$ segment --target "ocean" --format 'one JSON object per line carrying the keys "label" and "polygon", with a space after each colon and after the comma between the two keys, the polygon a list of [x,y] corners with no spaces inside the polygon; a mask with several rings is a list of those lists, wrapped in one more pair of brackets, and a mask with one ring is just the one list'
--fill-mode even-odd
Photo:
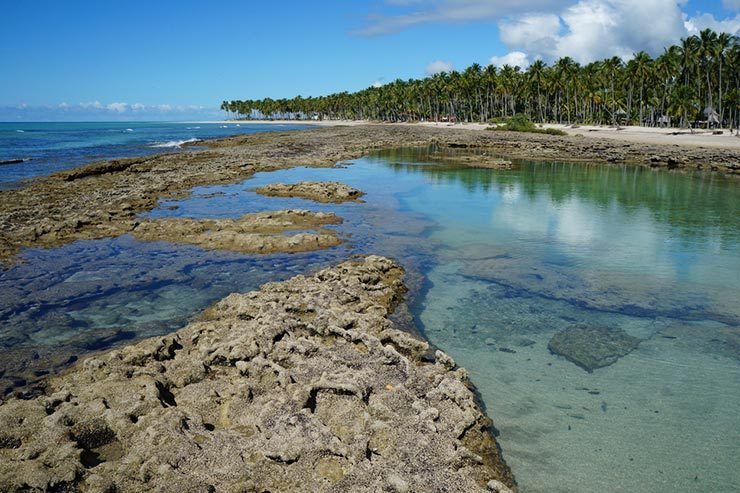
{"label": "ocean", "polygon": [[22,162],[0,165],[0,190],[21,187],[25,180],[99,160],[181,151],[184,143],[250,133],[306,128],[305,125],[265,124],[162,122],[50,122],[0,123],[0,163],[18,160]]}

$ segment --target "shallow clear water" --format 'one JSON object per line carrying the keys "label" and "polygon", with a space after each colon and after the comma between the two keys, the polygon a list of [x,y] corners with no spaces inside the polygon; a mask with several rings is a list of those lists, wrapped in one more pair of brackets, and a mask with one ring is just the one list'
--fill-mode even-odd
{"label": "shallow clear water", "polygon": [[[72,244],[59,250],[25,250],[27,263],[0,274],[0,324],[5,380],[23,378],[22,361],[37,353],[36,373],[51,370],[94,350],[174,329],[209,303],[232,291],[246,291],[265,281],[284,278],[366,252],[394,256],[407,267],[415,294],[412,312],[427,337],[468,369],[496,426],[503,452],[525,493],[543,491],[740,491],[740,301],[740,189],[737,182],[710,175],[689,175],[631,167],[522,163],[513,171],[480,170],[429,162],[428,150],[386,151],[339,169],[294,169],[262,174],[237,185],[197,188],[189,199],[164,202],[151,216],[230,217],[253,211],[297,207],[336,212],[346,220],[336,228],[349,241],[339,248],[298,255],[249,256],[121,238]],[[621,330],[641,340],[637,348],[614,363],[590,373],[548,350],[550,337],[576,323]],[[263,198],[249,191],[262,183],[307,179],[337,179],[366,191],[365,204],[321,205],[298,199]]]}
{"label": "shallow clear water", "polygon": [[48,174],[96,160],[147,155],[169,151],[179,151],[183,143],[190,141],[224,137],[238,134],[298,129],[307,127],[303,125],[217,123],[144,122],[20,122],[6,123],[0,122],[0,161],[23,159],[22,163],[0,165],[0,190],[18,187],[24,179]]}
{"label": "shallow clear water", "polygon": [[[435,265],[428,271],[428,292],[416,311],[428,338],[467,368],[498,428],[504,454],[524,492],[555,491],[740,491],[740,475],[740,199],[738,184],[709,176],[691,176],[641,169],[528,163],[514,171],[448,170],[406,165],[429,183],[403,199],[411,210],[423,210],[437,226],[429,237],[441,245]],[[547,350],[552,334],[576,323],[620,329],[642,340],[637,349],[612,365],[589,373]]]}
{"label": "shallow clear water", "polygon": [[[418,239],[431,224],[419,215],[404,211],[393,193],[404,185],[394,173],[376,174],[377,166],[367,163],[344,169],[299,168],[268,173],[259,173],[249,180],[233,185],[196,188],[187,200],[165,201],[150,216],[237,217],[250,212],[288,208],[304,208],[336,212],[345,220],[342,225],[334,226],[347,241],[339,247],[323,251],[296,254],[252,255],[202,250],[196,247],[156,242],[140,242],[129,236],[91,241],[79,241],[57,249],[27,249],[22,252],[23,263],[0,273],[0,394],[27,387],[39,378],[95,351],[178,329],[204,308],[232,292],[253,290],[265,282],[284,279],[342,261],[354,254],[378,253],[404,259],[408,268],[417,273],[417,279],[431,252],[431,244],[419,244]],[[266,198],[249,190],[261,184],[277,181],[344,179],[358,187],[373,181],[372,194],[365,203],[332,204],[322,205],[299,199]],[[407,181],[412,185],[416,180],[411,175]]]}

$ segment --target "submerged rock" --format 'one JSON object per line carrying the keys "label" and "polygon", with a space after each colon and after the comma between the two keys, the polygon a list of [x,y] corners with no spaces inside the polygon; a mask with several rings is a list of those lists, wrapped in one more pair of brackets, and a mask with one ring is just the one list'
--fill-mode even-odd
{"label": "submerged rock", "polygon": [[496,156],[491,155],[479,149],[477,150],[469,150],[469,154],[456,153],[436,152],[431,155],[432,159],[443,162],[458,164],[473,168],[507,170],[511,170],[514,166],[512,161]]}
{"label": "submerged rock", "polygon": [[150,241],[164,241],[197,245],[210,249],[227,250],[245,253],[303,252],[336,246],[342,242],[335,231],[321,230],[315,233],[301,233],[286,236],[283,232],[311,229],[330,224],[338,224],[343,221],[333,213],[319,213],[302,210],[284,210],[282,211],[247,214],[237,219],[199,220],[187,218],[172,218],[143,220],[131,233],[138,239]]}
{"label": "submerged rock", "polygon": [[605,367],[614,363],[620,358],[628,354],[637,347],[640,341],[639,339],[629,335],[621,329],[615,328],[596,327],[584,325],[574,325],[555,334],[549,342],[548,349],[553,353],[564,357],[578,366],[590,372],[597,368]]}
{"label": "submerged rock", "polygon": [[511,161],[501,158],[486,155],[478,156],[472,155],[474,156],[463,156],[456,158],[456,161],[469,167],[474,168],[486,169],[509,170],[513,169],[513,164]]}
{"label": "submerged rock", "polygon": [[292,184],[278,183],[270,184],[254,189],[255,192],[262,195],[274,197],[297,197],[325,203],[340,203],[348,201],[357,201],[364,193],[359,190],[339,182],[317,182],[303,181],[298,183]]}
{"label": "submerged rock", "polygon": [[320,271],[313,277],[298,276],[286,282],[265,284],[259,292],[232,294],[207,310],[199,320],[168,336],[158,337],[84,360],[63,375],[46,380],[45,394],[31,399],[10,399],[0,405],[0,491],[391,491],[487,491],[504,491],[514,483],[510,472],[502,460],[490,431],[491,423],[478,406],[464,370],[456,367],[452,358],[437,350],[435,363],[423,361],[429,345],[401,331],[387,317],[404,293],[401,268],[386,258],[372,257]]}

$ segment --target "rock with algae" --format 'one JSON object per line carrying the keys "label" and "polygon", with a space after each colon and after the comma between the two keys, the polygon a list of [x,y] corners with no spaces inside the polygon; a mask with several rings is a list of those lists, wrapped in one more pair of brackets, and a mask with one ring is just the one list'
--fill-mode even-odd
{"label": "rock with algae", "polygon": [[47,380],[45,394],[29,400],[11,399],[0,406],[0,491],[432,491],[486,491],[488,484],[514,486],[511,473],[502,461],[490,431],[490,422],[478,406],[464,370],[456,367],[453,359],[438,350],[435,363],[428,360],[428,345],[401,331],[386,317],[403,295],[402,268],[382,257],[370,257],[283,282],[265,284],[259,292],[232,294],[208,309],[199,320],[168,336],[154,338],[82,361],[63,375]]}
{"label": "rock with algae", "polygon": [[311,212],[304,210],[285,210],[247,214],[237,219],[215,219],[199,220],[187,218],[171,218],[142,220],[131,233],[138,239],[152,241],[164,241],[197,245],[210,249],[227,250],[244,253],[305,252],[336,246],[342,241],[333,230],[321,230],[314,232],[302,232],[287,236],[283,232],[313,229],[324,225],[341,223],[342,219],[332,213]]}
{"label": "rock with algae", "polygon": [[359,190],[339,182],[319,182],[304,181],[293,184],[277,183],[270,184],[256,188],[254,191],[262,195],[274,197],[297,197],[325,203],[340,203],[348,201],[357,201],[364,194]]}
{"label": "rock with algae", "polygon": [[609,328],[577,324],[558,332],[549,340],[548,348],[552,353],[560,355],[582,368],[590,372],[596,369],[614,364],[618,359],[628,354],[638,346],[640,340],[630,335],[618,328]]}

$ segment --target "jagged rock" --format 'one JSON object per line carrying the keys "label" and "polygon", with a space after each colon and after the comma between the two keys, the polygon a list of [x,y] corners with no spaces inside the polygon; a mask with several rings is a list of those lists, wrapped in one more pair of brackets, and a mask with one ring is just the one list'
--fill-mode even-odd
{"label": "jagged rock", "polygon": [[46,380],[46,394],[25,400],[12,398],[0,404],[0,491],[166,491],[487,491],[489,484],[513,485],[511,474],[501,459],[490,431],[490,421],[480,410],[463,369],[442,352],[437,351],[438,364],[423,361],[429,346],[399,331],[387,317],[404,294],[401,267],[386,258],[370,257],[323,270],[311,277],[298,276],[286,282],[265,284],[259,292],[230,295],[207,310],[200,318],[170,336],[154,338],[84,360],[62,375]]}
{"label": "jagged rock", "polygon": [[254,191],[259,194],[274,197],[297,197],[325,203],[340,203],[348,201],[357,201],[364,193],[359,190],[344,184],[337,182],[316,182],[305,181],[294,184],[276,183],[256,188]]}
{"label": "jagged rock", "polygon": [[549,341],[548,348],[552,353],[560,355],[584,369],[590,372],[597,368],[608,366],[614,363],[620,358],[628,354],[638,346],[640,340],[628,334],[619,328],[596,327],[584,325],[575,325],[558,332]]}

